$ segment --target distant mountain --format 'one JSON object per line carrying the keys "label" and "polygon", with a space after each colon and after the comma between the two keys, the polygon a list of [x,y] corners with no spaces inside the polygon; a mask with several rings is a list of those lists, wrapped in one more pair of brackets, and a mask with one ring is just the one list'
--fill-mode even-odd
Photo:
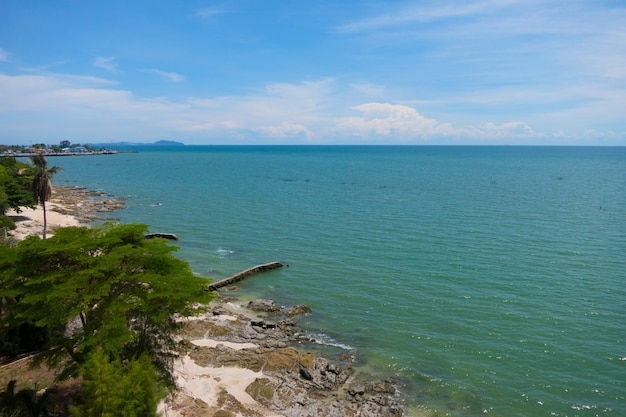
{"label": "distant mountain", "polygon": [[158,141],[153,143],[153,145],[158,146],[184,146],[184,143],[179,142],[175,141],[167,140],[160,140]]}

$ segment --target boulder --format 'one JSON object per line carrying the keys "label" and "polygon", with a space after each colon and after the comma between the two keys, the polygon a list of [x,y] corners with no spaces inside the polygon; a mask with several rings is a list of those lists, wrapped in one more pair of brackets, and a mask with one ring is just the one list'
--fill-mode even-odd
{"label": "boulder", "polygon": [[292,317],[310,313],[312,311],[310,307],[306,305],[302,304],[298,305],[296,305],[288,309],[286,313],[288,317]]}
{"label": "boulder", "polygon": [[247,308],[253,311],[262,312],[280,312],[280,307],[276,305],[276,303],[272,300],[258,299],[260,300],[251,301],[247,304]]}

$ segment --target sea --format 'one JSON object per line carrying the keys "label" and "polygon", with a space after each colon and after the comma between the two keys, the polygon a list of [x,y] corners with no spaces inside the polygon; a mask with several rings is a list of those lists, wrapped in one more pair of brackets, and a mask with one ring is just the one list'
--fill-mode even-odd
{"label": "sea", "polygon": [[50,157],[48,163],[65,169],[53,177],[53,185],[82,186],[127,199],[126,209],[112,214],[118,221],[148,223],[151,232],[174,233],[179,236],[177,256],[188,261],[196,274],[216,280],[261,263],[280,261],[285,267],[240,281],[236,294],[243,299],[267,298],[285,307],[306,303],[313,311],[299,323],[313,342],[303,348],[318,349],[332,359],[352,357],[358,371],[397,379],[408,416],[587,417],[626,416],[626,147],[422,146],[143,146],[113,155]]}

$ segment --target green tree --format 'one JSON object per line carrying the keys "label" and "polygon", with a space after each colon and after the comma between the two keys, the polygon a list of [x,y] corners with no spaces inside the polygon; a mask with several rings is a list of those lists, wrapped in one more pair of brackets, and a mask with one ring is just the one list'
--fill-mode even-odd
{"label": "green tree", "polygon": [[83,383],[81,395],[81,405],[70,409],[71,417],[155,417],[156,413],[158,402],[165,392],[157,380],[157,374],[148,356],[142,355],[139,359],[130,361],[125,367],[118,358],[111,358],[101,350],[96,350],[89,357],[82,369]]}
{"label": "green tree", "polygon": [[23,175],[19,175],[20,171],[28,167],[28,165],[17,161],[12,157],[0,157],[0,230],[6,239],[7,230],[13,230],[15,227],[14,221],[5,214],[8,209],[14,209],[19,213],[23,207],[34,207],[33,193],[29,190],[34,176]]}
{"label": "green tree", "polygon": [[50,200],[52,193],[51,177],[63,168],[55,166],[48,168],[48,166],[44,151],[40,149],[30,158],[33,166],[30,168],[22,168],[19,173],[32,172],[34,173],[31,189],[35,205],[40,204],[43,210],[43,217],[44,221],[42,238],[45,239],[47,230],[47,215],[45,202]]}
{"label": "green tree", "polygon": [[30,167],[28,165],[18,161],[13,157],[0,157],[0,192],[4,195],[0,200],[0,214],[4,214],[9,209],[14,209],[19,212],[22,207],[34,207],[34,202],[30,186],[34,177],[31,175],[20,175],[20,172]]}
{"label": "green tree", "polygon": [[58,229],[53,237],[45,240],[33,235],[20,242],[15,248],[0,247],[0,296],[13,299],[0,333],[26,322],[49,331],[47,355],[53,365],[57,359],[64,360],[66,374],[75,373],[91,352],[101,348],[107,355],[119,354],[122,360],[135,360],[145,353],[149,354],[163,378],[171,382],[171,366],[173,357],[174,333],[177,327],[176,315],[192,315],[198,311],[197,305],[209,303],[213,294],[206,291],[207,280],[194,275],[188,263],[175,257],[172,253],[176,248],[169,245],[165,239],[144,239],[147,225],[135,224],[126,225],[108,224],[99,228],[73,227]]}

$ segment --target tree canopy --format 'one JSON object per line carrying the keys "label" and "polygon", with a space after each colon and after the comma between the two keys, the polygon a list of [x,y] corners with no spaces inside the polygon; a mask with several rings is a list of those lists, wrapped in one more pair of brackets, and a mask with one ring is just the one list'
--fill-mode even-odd
{"label": "tree canopy", "polygon": [[30,166],[18,161],[12,157],[0,157],[0,228],[5,227],[11,229],[15,227],[7,216],[5,216],[6,211],[10,209],[14,209],[19,212],[22,207],[33,207],[35,204],[31,190],[31,186],[33,179],[33,175],[19,175],[19,172]]}
{"label": "tree canopy", "polygon": [[[64,359],[67,374],[76,374],[92,352],[98,350],[111,357],[118,357],[122,360],[136,360],[143,354],[149,354],[162,377],[170,380],[173,339],[176,326],[176,314],[187,316],[197,312],[197,306],[209,302],[213,294],[206,291],[207,280],[194,275],[188,263],[175,257],[172,252],[177,250],[163,239],[144,239],[148,226],[140,224],[107,224],[100,227],[71,227],[58,229],[53,237],[43,240],[36,236],[30,236],[15,247],[0,247],[0,296],[5,300],[13,300],[3,315],[2,332],[7,332],[25,323],[47,330],[47,351],[52,359]],[[2,334],[2,340],[10,340]]]}

